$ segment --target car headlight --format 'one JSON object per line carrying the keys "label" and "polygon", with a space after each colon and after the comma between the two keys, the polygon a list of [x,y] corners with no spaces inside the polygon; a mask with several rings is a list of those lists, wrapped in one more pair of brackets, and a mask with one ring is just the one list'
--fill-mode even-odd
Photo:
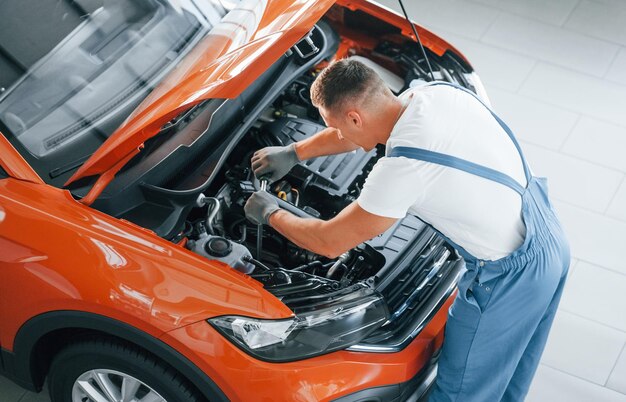
{"label": "car headlight", "polygon": [[388,315],[387,305],[377,293],[370,293],[363,297],[344,301],[339,304],[300,314],[288,319],[274,320],[259,319],[240,316],[221,316],[207,320],[212,325],[227,338],[246,352],[262,360],[277,362],[298,360],[346,348],[362,340],[386,322]]}

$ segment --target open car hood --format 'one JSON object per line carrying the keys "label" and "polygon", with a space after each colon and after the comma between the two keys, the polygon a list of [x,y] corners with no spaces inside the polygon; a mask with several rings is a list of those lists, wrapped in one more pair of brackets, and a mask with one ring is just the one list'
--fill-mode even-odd
{"label": "open car hood", "polygon": [[[159,133],[162,126],[185,110],[207,99],[230,99],[238,96],[277,60],[309,32],[335,2],[352,10],[359,9],[399,28],[404,36],[413,38],[411,26],[402,16],[379,4],[364,0],[244,0],[205,36],[179,64],[152,92],[126,120],[66,182],[65,186],[85,177],[100,176],[81,202],[90,205],[126,163],[141,150],[145,141]],[[415,24],[424,45],[440,56],[449,48],[460,54],[451,45],[422,27]]]}
{"label": "open car hood", "polygon": [[223,18],[194,48],[181,62],[151,93],[113,134],[75,173],[65,184],[66,186],[82,178],[97,175],[102,175],[82,201],[86,204],[91,204],[113,177],[141,148],[144,142],[158,133],[163,125],[182,112],[203,101],[212,98],[235,98],[290,48],[308,33],[335,1],[331,0],[297,0],[293,1],[279,0],[245,0]]}

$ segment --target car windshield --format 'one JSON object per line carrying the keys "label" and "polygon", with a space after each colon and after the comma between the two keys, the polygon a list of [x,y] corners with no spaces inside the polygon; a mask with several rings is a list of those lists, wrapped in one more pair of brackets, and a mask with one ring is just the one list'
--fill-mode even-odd
{"label": "car windshield", "polygon": [[0,26],[0,131],[7,136],[45,181],[58,186],[99,147],[189,50],[239,2],[231,0],[59,0],[51,1],[29,0],[5,0],[0,3],[0,13],[3,17]]}

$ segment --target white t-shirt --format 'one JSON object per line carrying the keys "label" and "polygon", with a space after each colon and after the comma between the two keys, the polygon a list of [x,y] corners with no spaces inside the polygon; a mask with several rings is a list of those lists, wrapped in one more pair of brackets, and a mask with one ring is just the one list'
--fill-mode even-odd
{"label": "white t-shirt", "polygon": [[[485,260],[493,260],[505,257],[521,245],[525,236],[525,228],[521,215],[521,196],[514,190],[502,184],[450,167],[403,157],[384,157],[377,162],[368,176],[357,202],[365,210],[373,214],[389,217],[402,218],[409,212],[418,216],[477,258]],[[491,168],[508,175],[526,188],[526,181],[521,158],[514,144],[486,107],[467,92],[445,85],[411,88],[399,96],[407,106],[395,125],[386,144],[387,155],[396,146],[417,147],[453,156]]]}

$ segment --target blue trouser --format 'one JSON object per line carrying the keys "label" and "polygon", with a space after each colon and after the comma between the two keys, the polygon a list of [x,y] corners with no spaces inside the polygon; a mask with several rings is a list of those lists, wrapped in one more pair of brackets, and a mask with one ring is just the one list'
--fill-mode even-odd
{"label": "blue trouser", "polygon": [[[569,249],[558,221],[550,209],[542,211],[533,202],[528,213],[523,214],[527,229],[526,241],[523,246],[511,255],[495,262],[485,261],[483,267],[478,260],[468,260],[467,269],[459,283],[457,296],[449,311],[443,348],[441,353],[437,380],[430,398],[430,402],[457,401],[469,402],[510,401],[523,401],[538,365],[563,289],[569,266]],[[543,191],[543,183],[533,178],[529,186],[530,194]]]}
{"label": "blue trouser", "polygon": [[389,151],[388,157],[406,157],[455,168],[508,186],[522,196],[522,216],[526,229],[525,242],[508,256],[494,261],[478,259],[450,240],[466,261],[467,270],[460,279],[456,298],[449,311],[435,386],[429,400],[431,402],[475,402],[524,401],[541,356],[560,300],[569,267],[570,255],[568,243],[548,198],[546,179],[532,176],[519,146],[509,128],[492,112],[494,116],[520,152],[528,185],[524,188],[512,178],[500,172],[454,157],[419,148],[397,147]]}

